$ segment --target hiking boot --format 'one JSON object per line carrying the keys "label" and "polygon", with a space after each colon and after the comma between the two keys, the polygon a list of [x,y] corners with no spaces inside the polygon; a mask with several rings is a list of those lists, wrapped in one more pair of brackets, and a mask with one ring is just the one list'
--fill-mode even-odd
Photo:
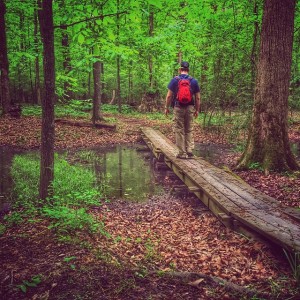
{"label": "hiking boot", "polygon": [[184,153],[178,153],[176,156],[176,158],[185,159],[187,158],[187,155]]}
{"label": "hiking boot", "polygon": [[193,153],[191,152],[187,152],[187,158],[190,158],[188,159],[193,158],[195,157]]}

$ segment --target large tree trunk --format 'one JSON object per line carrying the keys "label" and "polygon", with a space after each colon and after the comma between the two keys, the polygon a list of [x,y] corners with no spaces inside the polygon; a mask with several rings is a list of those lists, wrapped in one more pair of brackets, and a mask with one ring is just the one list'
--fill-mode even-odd
{"label": "large tree trunk", "polygon": [[40,182],[39,194],[41,199],[45,199],[50,193],[51,184],[54,178],[54,113],[55,91],[55,67],[54,44],[53,11],[52,13],[52,0],[42,0],[41,9],[39,12],[39,17],[40,27],[43,44],[43,51],[44,57],[43,61],[44,65],[44,86],[45,94],[42,100],[42,123],[41,146],[41,159]]}
{"label": "large tree trunk", "polygon": [[9,112],[11,100],[10,98],[9,83],[9,66],[7,54],[7,45],[6,34],[5,17],[6,9],[5,5],[4,0],[0,0],[0,71],[1,75],[0,80],[0,86],[3,114],[7,114]]}
{"label": "large tree trunk", "polygon": [[265,0],[261,34],[260,51],[254,99],[253,115],[246,149],[237,167],[248,167],[253,163],[259,163],[265,171],[274,170],[282,171],[287,170],[294,170],[298,168],[297,164],[290,148],[288,136],[288,101],[292,56],[293,34],[295,6],[295,0]]}

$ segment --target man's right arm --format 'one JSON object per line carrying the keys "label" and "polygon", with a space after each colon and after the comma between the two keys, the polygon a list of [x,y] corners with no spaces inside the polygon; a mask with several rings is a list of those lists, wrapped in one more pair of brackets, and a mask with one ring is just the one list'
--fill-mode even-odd
{"label": "man's right arm", "polygon": [[197,118],[200,110],[200,105],[201,99],[200,92],[197,92],[195,95],[195,110],[194,117]]}

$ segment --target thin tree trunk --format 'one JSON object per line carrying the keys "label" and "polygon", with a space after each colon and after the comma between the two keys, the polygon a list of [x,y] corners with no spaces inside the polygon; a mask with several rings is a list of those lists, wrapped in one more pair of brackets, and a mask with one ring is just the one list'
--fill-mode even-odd
{"label": "thin tree trunk", "polygon": [[[65,25],[61,25],[62,33],[62,40],[61,42],[62,46],[63,60],[63,64],[64,74],[67,75],[71,70],[71,61],[69,43],[69,36],[67,30],[68,27]],[[64,90],[62,98],[66,101],[72,98],[72,92],[70,84],[67,80],[65,81],[64,82]],[[62,0],[59,5],[61,10],[65,10],[65,2],[66,1]]]}
{"label": "thin tree trunk", "polygon": [[100,59],[93,64],[93,68],[94,88],[93,107],[93,115],[92,120],[94,125],[97,120],[101,120],[104,118],[100,115],[101,103],[101,95],[102,97],[101,90],[101,64]]}
{"label": "thin tree trunk", "polygon": [[38,43],[39,45],[38,32],[38,18],[37,7],[34,12],[34,42],[35,56],[36,54],[35,61],[35,91],[36,95],[35,100],[37,104],[41,105],[41,92],[40,75],[39,56],[39,50]]}
{"label": "thin tree trunk", "polygon": [[1,74],[0,79],[1,94],[2,108],[2,112],[4,115],[7,114],[10,108],[11,101],[9,87],[9,66],[7,52],[7,44],[6,33],[5,18],[6,8],[4,0],[0,0],[0,70]]}
{"label": "thin tree trunk", "polygon": [[[118,110],[121,114],[122,106],[121,107],[120,85],[120,56],[118,53],[116,62],[117,66],[117,84],[116,95],[118,103]],[[119,14],[120,4],[120,0],[117,0],[117,13],[118,11],[117,18],[117,39],[116,43],[117,47],[119,46],[119,42],[120,26],[120,18]]]}
{"label": "thin tree trunk", "polygon": [[[149,85],[150,89],[152,89],[154,85],[153,80],[153,57],[151,51],[149,51],[148,61],[149,73]],[[151,37],[153,36],[154,26],[154,14],[152,5],[150,5],[149,23],[149,37]]]}
{"label": "thin tree trunk", "polygon": [[257,57],[257,51],[258,37],[259,31],[258,12],[258,5],[256,0],[254,0],[253,13],[255,17],[254,26],[253,39],[251,55],[251,76],[252,80],[251,81],[251,91],[253,91],[252,94],[254,92],[255,80],[256,71]]}
{"label": "thin tree trunk", "polygon": [[288,100],[291,69],[295,4],[295,0],[265,0],[264,7],[259,60],[254,101],[252,122],[246,149],[238,165],[239,168],[248,167],[253,163],[259,163],[267,173],[271,170],[285,171],[299,169],[291,150],[288,135]]}
{"label": "thin tree trunk", "polygon": [[52,0],[43,0],[40,4],[39,17],[40,27],[43,44],[43,51],[44,57],[43,61],[44,65],[44,86],[45,94],[42,100],[42,122],[41,145],[41,159],[40,182],[39,195],[41,199],[46,199],[46,197],[52,193],[50,189],[54,178],[54,139],[55,135],[54,130],[54,113],[55,91],[55,67],[54,44],[53,12],[52,9]]}
{"label": "thin tree trunk", "polygon": [[[23,86],[24,76],[23,67],[26,63],[26,59],[23,55],[20,59],[18,66],[18,98],[14,100],[16,100],[16,102],[22,103],[26,102],[25,99],[25,94]],[[26,52],[26,48],[24,24],[24,19],[25,19],[24,15],[24,11],[20,10],[19,14],[19,18],[20,22],[19,22],[20,42],[20,51],[25,53]]]}

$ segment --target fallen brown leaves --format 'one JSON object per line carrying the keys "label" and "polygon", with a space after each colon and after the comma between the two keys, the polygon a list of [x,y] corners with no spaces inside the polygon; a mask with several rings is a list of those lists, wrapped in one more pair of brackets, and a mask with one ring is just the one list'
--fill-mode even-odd
{"label": "fallen brown leaves", "polygon": [[[157,201],[153,201],[148,204],[139,204],[130,205],[126,203],[114,204],[110,210],[107,206],[103,206],[103,215],[98,216],[105,219],[106,229],[111,233],[114,243],[106,246],[111,252],[124,259],[134,267],[150,264],[154,268],[166,270],[177,269],[214,275],[242,285],[249,284],[254,284],[258,285],[266,283],[269,279],[275,280],[280,276],[288,273],[286,266],[278,273],[276,259],[263,244],[249,240],[229,231],[208,212],[204,212],[200,215],[194,211],[193,207],[186,202],[174,199],[161,199]],[[129,205],[131,210],[127,209]]]}
{"label": "fallen brown leaves", "polygon": [[[10,229],[0,237],[1,248],[0,253],[0,295],[6,299],[41,299],[43,295],[48,296],[44,299],[75,299],[73,295],[80,295],[90,299],[146,299],[150,297],[154,299],[246,299],[237,290],[249,289],[284,299],[296,288],[288,266],[282,256],[259,242],[249,240],[226,229],[193,197],[181,199],[170,196],[160,196],[145,203],[129,203],[121,200],[106,204],[101,207],[92,209],[91,213],[100,220],[104,221],[106,230],[112,235],[107,238],[102,235],[91,235],[86,232],[78,233],[63,241],[49,229],[47,221],[28,222]],[[13,287],[37,274],[42,274],[42,282],[37,288],[29,289],[26,295]],[[171,275],[185,273],[202,274],[187,282]],[[225,286],[214,284],[215,281],[226,282],[236,290],[236,294],[228,292]],[[74,257],[70,263],[65,258]]]}
{"label": "fallen brown leaves", "polygon": [[[133,143],[140,140],[140,126],[153,126],[157,125],[157,121],[129,118],[120,116],[115,119],[117,119],[116,124],[117,128],[115,132],[105,129],[98,129],[87,127],[80,127],[59,123],[55,125],[55,149],[84,148],[95,146],[119,143]],[[7,145],[26,149],[40,148],[41,124],[40,118],[34,117],[22,117],[19,119],[15,119],[7,117],[5,118],[1,117],[0,120],[0,145]],[[88,122],[88,120],[83,121]]]}
{"label": "fallen brown leaves", "polygon": [[[228,294],[221,287],[213,287],[203,280],[196,279],[193,286],[188,287],[180,282],[153,275],[144,277],[141,270],[184,271],[204,274],[217,277],[242,286],[250,286],[257,290],[275,294],[283,299],[295,285],[286,262],[274,249],[270,249],[258,242],[252,241],[227,230],[208,212],[197,207],[188,199],[182,199],[161,197],[144,204],[131,204],[119,201],[105,205],[90,212],[103,221],[112,238],[83,234],[73,236],[68,243],[58,241],[56,236],[47,228],[47,223],[43,222],[22,224],[22,226],[8,230],[0,239],[0,294],[6,299],[28,299],[29,296],[15,290],[14,284],[19,284],[36,274],[43,274],[43,283],[30,295],[32,299],[41,299],[44,294],[44,299],[73,299],[75,294],[91,299],[145,299],[150,297],[157,299],[242,299]],[[171,123],[161,124],[160,122],[119,116],[117,120],[117,131],[113,132],[103,129],[84,128],[60,124],[56,124],[56,149],[78,148],[117,143],[134,143],[140,139],[139,126],[155,126],[174,141]],[[293,178],[271,173],[268,177],[256,170],[237,173],[248,183],[289,206],[300,207],[300,178]],[[32,117],[19,119],[0,118],[0,144],[30,149],[40,147],[40,119]],[[213,133],[208,133],[196,128],[196,141],[222,144],[225,141]],[[218,164],[232,166],[237,155],[230,154],[219,158]],[[76,256],[75,271],[62,259],[73,256]],[[297,139],[299,135],[293,134],[293,138]]]}

